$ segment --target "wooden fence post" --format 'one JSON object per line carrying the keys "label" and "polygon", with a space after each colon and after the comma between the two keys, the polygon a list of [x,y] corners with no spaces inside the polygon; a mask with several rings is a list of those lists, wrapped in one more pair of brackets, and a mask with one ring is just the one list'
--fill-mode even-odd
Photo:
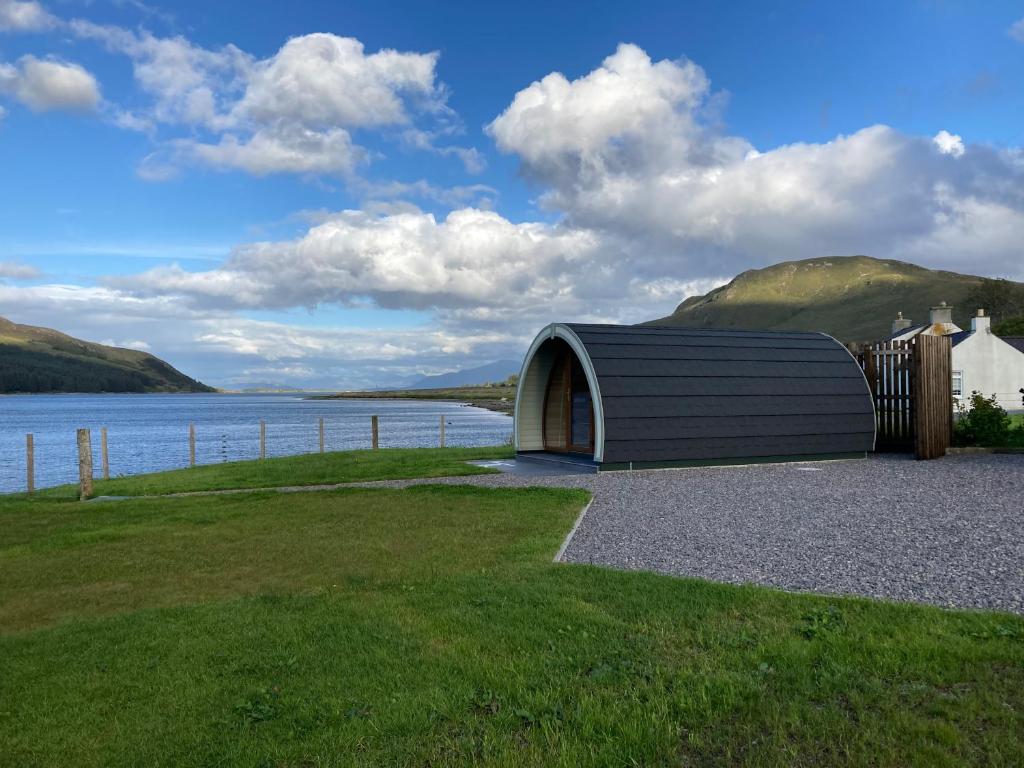
{"label": "wooden fence post", "polygon": [[93,472],[90,429],[77,429],[77,437],[79,472],[80,500],[85,501],[93,492],[92,477]]}
{"label": "wooden fence post", "polygon": [[26,457],[27,491],[28,495],[32,495],[34,491],[34,437],[32,433],[26,434]]}
{"label": "wooden fence post", "polygon": [[324,421],[323,417],[320,417],[319,422],[319,451],[322,455],[325,451],[324,425]]}
{"label": "wooden fence post", "polygon": [[948,337],[920,335],[916,340],[914,367],[914,397],[915,403],[914,416],[915,454],[918,459],[933,459],[945,456],[950,442],[953,403],[951,388],[951,344]]}
{"label": "wooden fence post", "polygon": [[379,447],[378,434],[379,436],[378,425],[378,416],[374,415],[371,418],[371,426],[372,438],[371,445],[373,450],[377,450]]}
{"label": "wooden fence post", "polygon": [[109,465],[107,441],[107,427],[101,427],[101,451],[102,475],[104,480],[109,480]]}
{"label": "wooden fence post", "polygon": [[260,419],[260,432],[259,455],[259,459],[265,459],[266,455],[266,426],[264,421]]}
{"label": "wooden fence post", "polygon": [[439,444],[441,448],[445,448],[445,416],[441,414],[440,419]]}
{"label": "wooden fence post", "polygon": [[195,444],[196,440],[195,435],[195,428],[194,423],[189,423],[189,464],[190,468],[195,468]]}

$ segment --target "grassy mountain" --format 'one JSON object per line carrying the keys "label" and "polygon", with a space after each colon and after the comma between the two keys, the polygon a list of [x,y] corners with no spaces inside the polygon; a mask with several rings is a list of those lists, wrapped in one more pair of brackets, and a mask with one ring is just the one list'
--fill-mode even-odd
{"label": "grassy mountain", "polygon": [[967,327],[977,307],[984,307],[996,318],[1024,313],[1024,284],[925,268],[905,262],[852,255],[785,262],[762,269],[743,272],[729,283],[702,296],[688,298],[669,316],[649,323],[675,326],[823,331],[843,341],[870,341],[888,338],[892,321],[899,310],[916,325],[928,322],[928,308],[944,301],[954,307],[953,317],[958,326]]}
{"label": "grassy mountain", "polygon": [[211,392],[215,390],[183,374],[162,360],[148,353],[82,341],[51,329],[16,324],[0,317],[0,393],[83,392]]}

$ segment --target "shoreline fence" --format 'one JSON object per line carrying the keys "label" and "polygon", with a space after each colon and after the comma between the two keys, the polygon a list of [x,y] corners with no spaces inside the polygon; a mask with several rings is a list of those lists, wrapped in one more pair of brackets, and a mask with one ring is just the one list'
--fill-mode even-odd
{"label": "shoreline fence", "polygon": [[[390,442],[392,447],[446,447],[450,444],[449,433],[459,420],[450,414],[439,414],[434,434],[428,446],[423,439],[410,446],[408,440],[382,439],[381,420],[377,415],[330,420],[321,417],[305,426],[308,430],[307,442],[297,437],[294,421],[282,426],[293,448],[300,443],[311,448],[272,453],[268,452],[268,437],[274,437],[273,424],[269,430],[265,419],[253,424],[249,446],[237,451],[241,434],[234,434],[232,444],[236,449],[229,458],[227,435],[208,432],[205,443],[198,438],[197,423],[190,422],[182,428],[181,445],[182,463],[163,466],[163,470],[197,467],[242,460],[264,460],[270,457],[323,454],[333,450],[380,450]],[[108,428],[103,426],[95,430],[99,438],[98,447],[94,443],[94,428],[78,428],[74,436],[68,439],[76,444],[73,454],[80,498],[86,498],[92,494],[93,479],[110,479],[111,473]],[[39,488],[37,475],[39,446],[35,433],[26,433],[25,438],[23,488],[31,497]],[[343,431],[345,446],[332,448],[328,427],[343,421],[350,427],[357,418],[363,422],[364,438],[355,440],[362,445],[353,445],[355,432],[350,428]],[[94,466],[94,451],[98,448],[100,461],[98,474]],[[122,474],[141,474],[161,469],[144,469]],[[199,459],[203,446],[206,450],[207,462]],[[393,438],[395,433],[384,435]],[[422,437],[422,425],[418,425]]]}

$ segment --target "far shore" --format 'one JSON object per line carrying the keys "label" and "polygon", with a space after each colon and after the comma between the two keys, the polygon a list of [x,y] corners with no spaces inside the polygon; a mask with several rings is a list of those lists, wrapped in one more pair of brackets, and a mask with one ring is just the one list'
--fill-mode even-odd
{"label": "far shore", "polygon": [[307,399],[400,399],[431,400],[455,402],[511,415],[514,410],[516,387],[508,385],[496,385],[494,386],[478,386],[424,389],[343,392],[326,395],[315,395]]}

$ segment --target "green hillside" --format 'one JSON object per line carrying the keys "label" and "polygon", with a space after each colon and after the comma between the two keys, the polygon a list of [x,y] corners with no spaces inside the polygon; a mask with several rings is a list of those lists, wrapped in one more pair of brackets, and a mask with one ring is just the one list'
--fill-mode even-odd
{"label": "green hillside", "polygon": [[144,352],[101,345],[76,339],[51,329],[16,324],[0,317],[0,393],[87,392],[211,392],[215,390],[183,374],[159,358]]}
{"label": "green hillside", "polygon": [[689,327],[739,328],[822,331],[844,341],[870,341],[888,338],[892,321],[898,311],[918,325],[927,322],[929,307],[944,301],[954,307],[954,321],[966,329],[977,307],[983,307],[997,319],[1024,313],[1024,284],[930,269],[895,260],[877,259],[865,256],[849,256],[785,262],[762,269],[743,272],[729,283],[702,296],[687,298],[670,316],[648,323]]}

